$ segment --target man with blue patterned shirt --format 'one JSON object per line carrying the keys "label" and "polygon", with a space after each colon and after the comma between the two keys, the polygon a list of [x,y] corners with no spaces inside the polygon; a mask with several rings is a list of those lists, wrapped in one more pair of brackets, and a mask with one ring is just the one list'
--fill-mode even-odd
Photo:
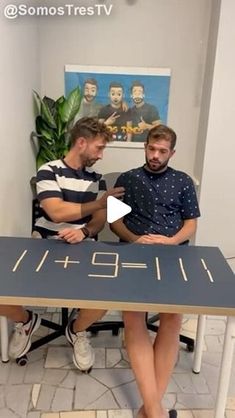
{"label": "man with blue patterned shirt", "polygon": [[[132,207],[132,211],[122,219],[115,222],[111,225],[112,231],[117,234],[122,241],[145,244],[181,245],[186,244],[196,231],[197,218],[200,214],[195,190],[192,179],[185,173],[168,167],[168,162],[175,152],[176,135],[173,130],[163,125],[158,125],[149,131],[145,145],[145,155],[146,161],[145,165],[122,174],[118,179],[115,186],[125,188],[124,202]],[[145,312],[124,312],[123,317],[125,325],[125,334],[126,346],[139,389],[143,399],[143,404],[138,413],[138,418],[176,418],[178,413],[174,410],[167,412],[161,403],[166,390],[177,356],[179,344],[179,335],[181,324],[181,315],[160,313],[160,326],[153,345],[148,332],[145,320]]]}

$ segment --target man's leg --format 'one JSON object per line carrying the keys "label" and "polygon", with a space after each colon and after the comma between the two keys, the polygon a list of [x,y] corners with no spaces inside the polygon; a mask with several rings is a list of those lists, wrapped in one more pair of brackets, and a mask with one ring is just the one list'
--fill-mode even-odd
{"label": "man's leg", "polygon": [[154,349],[146,326],[145,313],[133,312],[123,312],[123,318],[125,326],[125,338],[126,346],[129,357],[136,379],[138,387],[144,402],[144,408],[142,407],[138,415],[139,417],[154,418],[163,418],[168,417],[161,404],[161,397],[158,392],[155,370]]}
{"label": "man's leg", "polygon": [[21,306],[0,305],[0,314],[1,316],[5,316],[9,319],[15,322],[21,322],[25,323],[28,321],[29,317],[29,313]]}
{"label": "man's leg", "polygon": [[182,315],[177,314],[173,314],[161,313],[160,316],[160,325],[155,339],[154,346],[154,356],[155,372],[158,391],[161,401],[165,393],[176,362],[179,348],[179,335],[181,327],[182,319]]}
{"label": "man's leg", "polygon": [[102,318],[105,314],[107,310],[96,310],[86,309],[83,309],[79,310],[78,315],[74,322],[73,323],[73,330],[76,334],[76,332],[84,331],[91,325],[95,322]]}
{"label": "man's leg", "polygon": [[107,311],[103,310],[80,309],[77,318],[69,324],[66,328],[66,336],[68,340],[73,347],[74,350],[73,355],[73,361],[76,367],[82,371],[86,371],[90,370],[94,363],[95,358],[94,353],[89,340],[86,333],[86,329],[95,322],[101,318]]}
{"label": "man's leg", "polygon": [[181,316],[176,314],[161,314],[161,320],[159,329],[153,346],[146,326],[145,319],[145,313],[125,312],[123,316],[125,324],[125,332],[127,349],[133,370],[135,374],[137,383],[145,405],[141,407],[138,416],[140,418],[161,418],[169,416],[163,408],[161,402],[167,388],[171,374],[175,364],[179,345],[179,335],[181,323]]}
{"label": "man's leg", "polygon": [[15,322],[15,328],[11,337],[9,345],[9,356],[15,359],[21,357],[26,354],[29,350],[31,346],[32,341],[31,340],[33,333],[37,330],[40,325],[40,319],[38,314],[32,312],[24,309],[22,306],[13,306],[5,305],[7,306],[0,305],[0,315],[5,316],[11,320]]}

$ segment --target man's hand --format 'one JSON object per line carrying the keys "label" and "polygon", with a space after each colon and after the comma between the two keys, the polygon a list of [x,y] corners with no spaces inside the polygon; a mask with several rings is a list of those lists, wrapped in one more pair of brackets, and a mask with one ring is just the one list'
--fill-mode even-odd
{"label": "man's hand", "polygon": [[68,228],[64,228],[64,229],[58,232],[58,236],[61,240],[62,239],[71,244],[75,244],[81,242],[85,237],[85,236],[81,230],[81,229]]}
{"label": "man's hand", "polygon": [[122,105],[121,107],[124,112],[127,112],[128,108],[128,105],[126,101],[124,101],[123,100]]}
{"label": "man's hand", "polygon": [[141,118],[141,122],[138,123],[138,127],[143,131],[147,129],[148,129],[148,125],[144,120],[142,116]]}
{"label": "man's hand", "polygon": [[106,126],[113,125],[120,116],[121,115],[117,115],[117,112],[115,112],[107,118],[104,122],[104,123]]}
{"label": "man's hand", "polygon": [[103,209],[107,207],[107,198],[110,196],[112,196],[116,198],[119,198],[123,196],[125,192],[125,189],[122,187],[117,187],[115,188],[111,188],[106,191],[98,201],[100,205],[100,208]]}
{"label": "man's hand", "polygon": [[152,242],[152,243],[157,244],[171,245],[175,245],[176,243],[174,239],[174,237],[169,237],[161,235],[154,234],[150,234],[148,235]]}
{"label": "man's hand", "polygon": [[138,237],[137,240],[134,241],[134,243],[151,244],[157,244],[170,245],[174,245],[175,243],[174,241],[174,237],[168,237],[161,235],[153,234],[149,234],[147,235],[143,235]]}
{"label": "man's hand", "polygon": [[139,235],[137,239],[133,241],[133,243],[144,244],[153,244],[153,242],[149,237],[149,235],[141,235],[140,237]]}

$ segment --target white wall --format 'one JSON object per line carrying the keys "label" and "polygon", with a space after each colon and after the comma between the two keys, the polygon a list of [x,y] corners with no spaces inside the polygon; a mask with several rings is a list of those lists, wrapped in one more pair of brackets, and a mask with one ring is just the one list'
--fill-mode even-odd
{"label": "white wall", "polygon": [[30,144],[30,133],[34,126],[34,122],[32,98],[32,88],[39,89],[39,57],[37,20],[25,18],[14,20],[8,20],[4,17],[2,12],[4,5],[10,2],[2,0],[1,5],[0,28],[0,54],[1,60],[0,75],[0,89],[1,93],[0,108],[0,142],[1,156],[0,175],[1,179],[0,186],[0,235],[26,236],[30,233],[31,223],[31,206],[32,196],[29,183],[31,177],[35,172],[35,161]]}
{"label": "white wall", "polygon": [[234,98],[235,86],[235,50],[233,47],[233,41],[235,38],[235,27],[234,23],[235,9],[235,4],[234,0],[222,0],[221,5],[215,63],[211,95],[203,170],[200,198],[200,204],[202,215],[199,225],[196,239],[196,243],[202,245],[212,245],[219,246],[225,256],[230,257],[235,256],[235,223],[234,219],[235,213],[235,166],[234,162],[235,148],[235,142],[233,124],[235,113],[235,102]]}
{"label": "white wall", "polygon": [[198,133],[196,149],[196,153],[194,165],[194,174],[200,183],[202,178],[202,174],[204,158],[205,151],[207,130],[208,122],[208,117],[210,109],[211,91],[212,87],[215,59],[217,44],[218,29],[220,14],[220,0],[213,0],[213,8],[212,6],[210,25],[208,43],[206,62],[202,93],[202,97],[199,120]]}
{"label": "white wall", "polygon": [[[170,94],[169,117],[168,123],[175,129],[178,134],[177,152],[173,160],[172,165],[193,174],[201,95],[211,8],[211,0],[136,0],[132,5],[125,0],[107,0],[105,4],[113,4],[113,11],[110,17],[77,17],[47,18],[41,19],[40,30],[41,62],[41,78],[42,92],[55,98],[62,94],[64,90],[64,64],[103,65],[149,67],[169,67],[172,71]],[[126,149],[122,152],[114,148],[107,150],[105,159],[100,165],[102,172],[117,171],[122,171],[141,164],[143,160],[143,150]],[[95,1],[87,0],[86,5],[96,3]]]}

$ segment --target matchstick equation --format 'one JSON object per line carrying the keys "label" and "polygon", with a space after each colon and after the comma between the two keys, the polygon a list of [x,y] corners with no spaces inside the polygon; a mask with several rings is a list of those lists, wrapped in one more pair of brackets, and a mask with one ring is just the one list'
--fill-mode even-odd
{"label": "matchstick equation", "polygon": [[[94,266],[113,268],[112,274],[101,274],[89,273],[88,276],[98,278],[117,278],[119,273],[119,269],[148,269],[149,265],[143,262],[134,262],[120,261],[120,255],[116,252],[108,252],[100,251],[98,252],[93,252],[90,263]],[[53,250],[46,250],[41,256],[34,268],[36,273],[40,272],[45,266],[46,261],[47,261],[61,265],[63,269],[68,269],[72,265],[79,265],[83,261],[78,259],[72,259],[68,254],[61,259],[53,259]],[[179,256],[175,261],[181,277],[184,282],[188,282],[190,270],[188,273],[185,267],[183,258]],[[27,257],[31,255],[28,250],[24,250],[19,256],[15,262],[12,269],[13,273],[17,272],[22,266]],[[162,262],[160,257],[154,257],[153,264],[154,262],[154,270],[156,281],[162,281],[163,277],[161,266]],[[210,282],[214,282],[213,276],[207,266],[206,261],[202,258],[200,258],[201,269],[205,271]]]}

